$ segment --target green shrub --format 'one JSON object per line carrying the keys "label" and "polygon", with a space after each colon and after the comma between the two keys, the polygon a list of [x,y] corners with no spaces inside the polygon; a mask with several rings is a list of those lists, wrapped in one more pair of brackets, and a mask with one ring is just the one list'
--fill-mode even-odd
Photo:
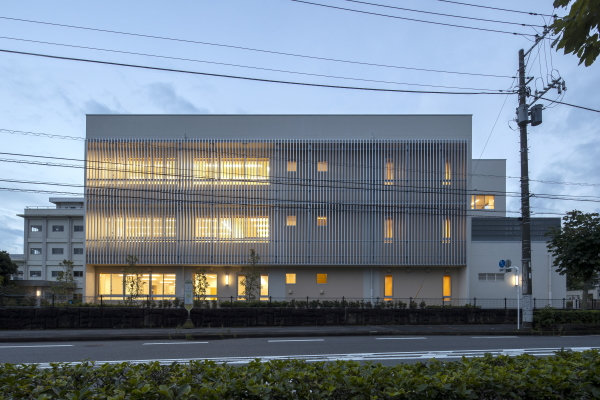
{"label": "green shrub", "polygon": [[591,399],[600,397],[600,353],[596,350],[581,352],[560,352],[553,356],[544,358],[525,355],[514,357],[489,355],[447,363],[434,360],[428,363],[404,364],[388,367],[377,364],[361,364],[352,361],[308,362],[297,360],[279,360],[263,363],[255,361],[243,366],[220,364],[210,361],[192,361],[188,363],[163,365],[157,362],[135,365],[127,363],[96,365],[92,362],[70,365],[56,363],[45,369],[32,365],[0,364],[0,392],[5,399],[130,399],[134,400],[149,399],[344,399]]}
{"label": "green shrub", "polygon": [[534,312],[534,326],[543,328],[548,327],[554,324],[600,324],[600,310],[588,310],[584,311],[580,310],[563,310],[546,307]]}

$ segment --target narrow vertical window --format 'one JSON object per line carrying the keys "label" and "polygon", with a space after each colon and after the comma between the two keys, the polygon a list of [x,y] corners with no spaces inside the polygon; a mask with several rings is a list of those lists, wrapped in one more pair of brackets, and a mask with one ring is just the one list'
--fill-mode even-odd
{"label": "narrow vertical window", "polygon": [[452,176],[451,173],[451,165],[449,160],[447,160],[445,161],[444,172],[444,176],[443,185],[450,185],[451,183]]}
{"label": "narrow vertical window", "polygon": [[394,170],[394,163],[393,159],[388,159],[386,160],[385,169],[385,177],[384,184],[387,185],[393,185],[395,177]]}
{"label": "narrow vertical window", "polygon": [[238,299],[244,299],[245,293],[245,286],[241,284],[245,279],[245,274],[238,274],[237,277],[237,289]]}
{"label": "narrow vertical window", "polygon": [[318,216],[317,219],[317,226],[327,226],[327,217],[325,216]]}
{"label": "narrow vertical window", "polygon": [[384,288],[384,296],[387,297],[392,297],[393,295],[393,275],[385,275]]}
{"label": "narrow vertical window", "polygon": [[328,165],[327,161],[319,161],[317,164],[317,171],[320,172],[327,172],[328,170]]}
{"label": "narrow vertical window", "polygon": [[384,243],[392,243],[393,241],[394,236],[393,227],[393,219],[389,217],[385,219],[384,226]]}
{"label": "narrow vertical window", "polygon": [[443,278],[443,297],[444,301],[447,301],[451,299],[451,276],[449,275],[444,275]]}
{"label": "narrow vertical window", "polygon": [[269,278],[267,274],[266,274],[261,275],[260,283],[261,281],[260,296],[261,300],[268,300],[269,294],[269,287],[268,282],[269,284]]}
{"label": "narrow vertical window", "polygon": [[451,235],[451,223],[450,218],[446,218],[444,221],[444,224],[443,243],[450,243]]}
{"label": "narrow vertical window", "polygon": [[286,223],[287,226],[296,226],[297,219],[296,216],[287,216]]}
{"label": "narrow vertical window", "polygon": [[287,164],[287,172],[297,172],[297,162],[295,161],[288,161]]}

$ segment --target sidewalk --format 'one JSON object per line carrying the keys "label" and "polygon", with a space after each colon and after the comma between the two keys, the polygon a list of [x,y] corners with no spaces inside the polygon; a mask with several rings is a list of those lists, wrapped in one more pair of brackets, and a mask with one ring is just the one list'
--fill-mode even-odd
{"label": "sidewalk", "polygon": [[[0,330],[0,343],[19,342],[88,341],[125,340],[155,340],[184,339],[188,338],[207,340],[239,338],[253,338],[347,336],[368,336],[375,335],[379,336],[394,335],[421,336],[442,335],[503,335],[507,336],[520,335],[557,335],[559,332],[543,332],[527,330],[517,330],[515,325],[395,325],[347,326],[314,326],[268,327],[204,328],[183,329],[169,328],[123,329],[32,330],[6,331]],[[563,334],[579,332],[560,332]]]}

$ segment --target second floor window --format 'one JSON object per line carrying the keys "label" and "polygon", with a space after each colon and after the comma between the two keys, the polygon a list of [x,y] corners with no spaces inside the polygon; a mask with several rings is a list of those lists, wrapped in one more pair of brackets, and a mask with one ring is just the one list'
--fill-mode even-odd
{"label": "second floor window", "polygon": [[55,232],[63,232],[64,230],[64,225],[53,225],[52,227],[52,231]]}
{"label": "second floor window", "polygon": [[83,253],[83,248],[74,248],[73,250],[75,255],[82,255]]}
{"label": "second floor window", "polygon": [[244,185],[268,184],[270,165],[268,158],[223,158],[219,159],[205,158],[195,158],[193,168],[193,176],[197,184],[208,184],[212,183]]}
{"label": "second floor window", "polygon": [[83,227],[84,229],[83,225],[74,225],[74,232],[82,232],[84,231]]}
{"label": "second floor window", "polygon": [[31,232],[41,232],[42,230],[42,225],[31,225]]}
{"label": "second floor window", "polygon": [[318,161],[317,166],[317,171],[320,172],[327,172],[328,170],[328,165],[327,161]]}
{"label": "second floor window", "polygon": [[495,195],[471,195],[471,209],[494,209],[495,203]]}
{"label": "second floor window", "polygon": [[33,255],[41,255],[42,253],[42,249],[40,248],[30,248],[30,254]]}
{"label": "second floor window", "polygon": [[52,248],[52,254],[55,255],[62,255],[64,253],[64,249],[62,248]]}
{"label": "second floor window", "polygon": [[386,218],[384,222],[384,243],[393,243],[394,233],[393,219],[391,218]]}
{"label": "second floor window", "polygon": [[231,217],[209,218],[196,218],[196,228],[195,237],[203,239],[227,239],[236,240],[269,238],[269,216],[258,216],[256,217]]}
{"label": "second floor window", "polygon": [[327,217],[325,216],[318,216],[317,219],[317,226],[327,226]]}
{"label": "second floor window", "polygon": [[395,169],[394,162],[391,158],[386,160],[385,169],[385,177],[384,184],[387,185],[392,185],[394,184],[395,176]]}

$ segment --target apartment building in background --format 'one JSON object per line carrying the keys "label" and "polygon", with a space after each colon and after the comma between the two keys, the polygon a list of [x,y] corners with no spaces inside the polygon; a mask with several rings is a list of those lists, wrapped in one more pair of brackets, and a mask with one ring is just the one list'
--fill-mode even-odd
{"label": "apartment building in background", "polygon": [[[85,295],[121,300],[124,294],[123,273],[127,255],[135,255],[143,275],[145,294],[158,298],[182,297],[184,280],[206,270],[210,297],[239,297],[244,290],[240,285],[252,248],[260,256],[261,298],[361,299],[430,298],[448,302],[468,298],[516,298],[514,277],[498,273],[498,260],[509,258],[520,265],[520,220],[506,217],[506,168],[504,160],[472,160],[471,115],[88,115],[86,132],[85,253]],[[534,219],[532,229],[534,298],[543,299],[565,297],[565,280],[550,268],[551,261],[542,236],[547,227],[560,225],[560,219]],[[71,231],[77,221],[62,224]],[[52,249],[46,237],[44,250]]]}
{"label": "apartment building in background", "polygon": [[77,281],[77,288],[74,293],[76,298],[82,296],[84,286],[83,282],[85,261],[84,199],[73,197],[53,197],[48,200],[55,206],[30,206],[26,207],[23,214],[17,214],[24,219],[24,255],[10,256],[19,266],[17,273],[13,275],[14,283],[26,293],[38,296],[48,296],[52,295],[51,285],[63,270],[59,264],[65,259],[74,262],[74,277]]}

